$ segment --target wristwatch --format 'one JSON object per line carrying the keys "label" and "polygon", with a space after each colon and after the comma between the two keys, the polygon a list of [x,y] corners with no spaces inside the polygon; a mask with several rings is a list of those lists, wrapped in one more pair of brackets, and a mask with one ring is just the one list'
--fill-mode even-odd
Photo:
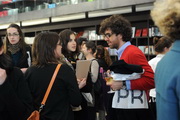
{"label": "wristwatch", "polygon": [[127,88],[126,85],[126,81],[122,81],[123,83],[122,89],[126,89]]}

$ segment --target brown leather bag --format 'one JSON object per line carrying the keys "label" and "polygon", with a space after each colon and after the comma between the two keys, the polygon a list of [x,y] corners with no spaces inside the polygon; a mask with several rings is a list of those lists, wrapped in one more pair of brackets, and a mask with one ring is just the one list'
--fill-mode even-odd
{"label": "brown leather bag", "polygon": [[39,111],[35,110],[36,111],[33,111],[27,120],[40,120],[40,115]]}
{"label": "brown leather bag", "polygon": [[49,94],[51,89],[56,77],[59,70],[61,66],[61,64],[58,64],[52,77],[48,87],[46,91],[45,95],[42,102],[41,103],[41,107],[40,105],[39,111],[35,110],[34,110],[28,118],[27,120],[40,120],[40,113],[44,106]]}

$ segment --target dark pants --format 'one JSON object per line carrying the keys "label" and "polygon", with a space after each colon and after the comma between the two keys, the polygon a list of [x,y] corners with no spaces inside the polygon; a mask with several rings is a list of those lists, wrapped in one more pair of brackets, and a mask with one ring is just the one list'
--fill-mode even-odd
{"label": "dark pants", "polygon": [[[114,94],[115,93],[110,93],[112,94],[107,94],[107,96],[105,98],[106,102],[105,106],[107,114],[106,116],[106,120],[117,120],[115,114],[115,109],[112,108],[112,101]],[[109,90],[108,89],[108,91],[109,91]],[[106,91],[106,93],[107,93],[107,92]]]}
{"label": "dark pants", "polygon": [[117,118],[115,119],[118,120],[155,120],[155,118],[151,110],[152,109],[115,109],[115,113]]}
{"label": "dark pants", "polygon": [[78,111],[74,111],[74,120],[86,120],[88,115],[88,111],[86,99],[85,101],[84,97],[82,97],[82,103],[81,104],[82,110]]}
{"label": "dark pants", "polygon": [[88,115],[86,119],[84,120],[96,120],[96,108],[94,107],[88,107]]}
{"label": "dark pants", "polygon": [[157,118],[156,107],[156,98],[154,98],[150,97],[150,104],[149,102],[150,106],[151,111],[152,109],[153,114],[155,117],[156,118]]}

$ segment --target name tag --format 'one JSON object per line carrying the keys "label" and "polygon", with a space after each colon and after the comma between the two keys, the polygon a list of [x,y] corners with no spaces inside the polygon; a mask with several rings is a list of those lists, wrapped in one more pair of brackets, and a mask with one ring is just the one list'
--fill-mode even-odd
{"label": "name tag", "polygon": [[147,110],[148,106],[147,97],[145,91],[139,90],[125,90],[121,89],[121,90],[115,92],[114,97],[113,95],[112,107],[114,108],[129,109],[133,109],[146,108]]}

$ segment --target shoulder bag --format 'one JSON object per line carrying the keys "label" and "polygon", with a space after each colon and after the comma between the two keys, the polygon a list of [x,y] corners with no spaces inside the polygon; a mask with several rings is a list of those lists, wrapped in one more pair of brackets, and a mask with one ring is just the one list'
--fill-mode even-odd
{"label": "shoulder bag", "polygon": [[43,99],[41,103],[41,107],[40,105],[38,112],[37,110],[34,110],[28,118],[27,120],[40,120],[40,113],[45,105],[46,101],[51,90],[52,86],[54,82],[58,72],[61,66],[61,64],[58,64],[55,70],[50,82],[45,94]]}

